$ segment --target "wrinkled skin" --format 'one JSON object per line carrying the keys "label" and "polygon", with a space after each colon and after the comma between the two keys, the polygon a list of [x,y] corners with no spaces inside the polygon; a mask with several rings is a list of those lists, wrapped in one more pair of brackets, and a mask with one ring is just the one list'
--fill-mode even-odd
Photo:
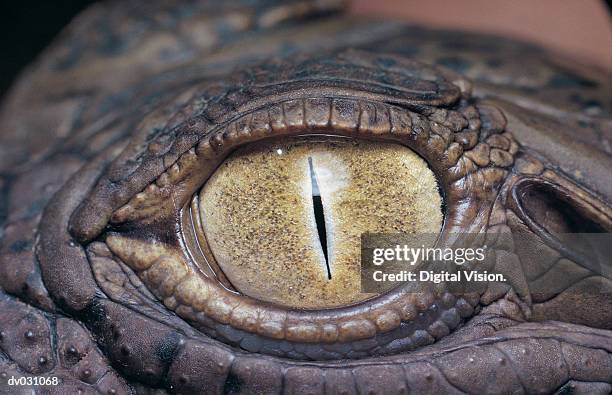
{"label": "wrinkled skin", "polygon": [[[19,79],[1,107],[0,120],[0,393],[31,393],[29,388],[7,387],[9,376],[44,375],[60,377],[63,386],[35,389],[42,393],[301,393],[609,393],[612,389],[612,310],[610,268],[580,259],[551,236],[551,232],[610,232],[612,219],[611,75],[583,67],[524,44],[493,37],[425,30],[398,24],[358,20],[343,16],[334,4],[287,6],[264,0],[258,7],[232,2],[223,6],[161,1],[98,4],[80,15]],[[497,268],[512,278],[509,286],[487,285],[468,296],[426,289],[410,296],[398,289],[373,301],[326,312],[291,312],[279,323],[282,334],[275,337],[261,327],[248,326],[238,313],[221,319],[210,305],[199,312],[192,295],[169,273],[154,276],[130,260],[130,248],[164,247],[169,266],[186,258],[175,229],[182,208],[205,179],[197,170],[223,158],[231,149],[266,136],[280,139],[306,131],[403,142],[421,154],[440,178],[446,201],[444,234],[460,231],[482,232],[491,236],[527,232],[545,241],[546,249],[518,252],[511,243],[497,243]],[[558,287],[546,296],[530,292],[542,272]],[[274,307],[249,299],[243,313],[272,314]],[[153,209],[143,210],[134,196],[143,190]],[[124,235],[128,243],[111,245],[109,235]],[[191,176],[168,172],[177,161]],[[165,187],[146,189],[167,173]],[[330,324],[336,337],[323,338]],[[253,120],[263,114],[268,117],[257,126]],[[322,353],[323,344],[336,353]],[[295,102],[307,112],[295,111]]]}

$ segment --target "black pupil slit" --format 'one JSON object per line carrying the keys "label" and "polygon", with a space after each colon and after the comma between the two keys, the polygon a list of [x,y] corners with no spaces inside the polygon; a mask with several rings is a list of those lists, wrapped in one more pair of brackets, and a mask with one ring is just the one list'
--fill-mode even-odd
{"label": "black pupil slit", "polygon": [[321,195],[317,180],[317,176],[313,164],[312,157],[309,157],[308,160],[311,182],[312,195],[314,215],[319,239],[324,256],[327,270],[327,274],[329,281],[332,278],[331,273],[328,256],[327,237],[327,233],[325,223],[325,219],[323,206],[321,198]]}

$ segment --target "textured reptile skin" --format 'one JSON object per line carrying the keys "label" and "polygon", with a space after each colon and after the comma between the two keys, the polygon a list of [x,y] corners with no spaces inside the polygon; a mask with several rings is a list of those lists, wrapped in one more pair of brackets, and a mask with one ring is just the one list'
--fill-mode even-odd
{"label": "textured reptile skin", "polygon": [[[359,19],[343,15],[342,5],[332,1],[260,1],[213,2],[178,1],[110,2],[94,5],[76,18],[15,83],[0,109],[0,393],[31,393],[31,389],[7,386],[10,376],[45,375],[61,377],[62,387],[35,388],[35,393],[300,393],[609,393],[612,389],[612,285],[609,266],[590,265],[551,237],[551,230],[575,232],[612,231],[612,102],[612,76],[529,45],[497,37],[419,28],[394,22]],[[405,144],[424,158],[438,178],[446,206],[442,240],[458,232],[482,232],[496,251],[495,269],[511,279],[510,285],[488,284],[469,295],[456,295],[444,289],[400,287],[374,300],[330,310],[289,310],[224,290],[194,272],[177,229],[192,198],[220,162],[235,148],[264,138],[283,139],[302,134],[329,134]],[[535,250],[517,248],[506,236],[523,231],[546,241]],[[546,294],[532,292],[542,281],[556,285]]]}

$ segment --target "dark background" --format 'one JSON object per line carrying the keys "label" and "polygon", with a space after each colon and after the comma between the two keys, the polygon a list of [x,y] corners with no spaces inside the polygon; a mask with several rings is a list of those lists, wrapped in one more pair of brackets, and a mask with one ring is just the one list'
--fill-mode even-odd
{"label": "dark background", "polygon": [[[76,14],[94,1],[90,0],[41,0],[37,1],[17,0],[12,1],[0,0],[0,98],[17,74],[23,67],[33,60],[38,53],[43,49]],[[608,9],[612,9],[612,0],[606,0]],[[583,0],[573,0],[579,2]]]}
{"label": "dark background", "polygon": [[38,1],[0,0],[0,97],[4,93],[21,68],[28,64],[59,32],[76,14],[94,1],[74,0],[44,0]]}

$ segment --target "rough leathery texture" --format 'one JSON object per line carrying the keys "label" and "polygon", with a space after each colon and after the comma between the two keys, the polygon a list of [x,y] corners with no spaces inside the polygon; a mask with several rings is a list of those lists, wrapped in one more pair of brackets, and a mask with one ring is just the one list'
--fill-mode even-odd
{"label": "rough leathery texture", "polygon": [[4,393],[14,393],[15,387],[7,386],[7,379],[12,376],[17,378],[25,376],[58,377],[60,384],[59,388],[64,392],[70,392],[128,394],[132,392],[126,381],[117,374],[85,328],[70,318],[55,317],[41,310],[25,305],[0,291],[0,361],[0,390]]}
{"label": "rough leathery texture", "polygon": [[71,155],[58,155],[43,169],[37,168],[27,171],[12,179],[10,190],[6,197],[7,213],[6,223],[0,244],[0,285],[7,292],[20,297],[37,307],[52,311],[54,306],[42,281],[40,272],[33,249],[37,235],[37,228],[42,211],[53,195],[79,167],[83,164],[83,160]]}
{"label": "rough leathery texture", "polygon": [[[342,390],[354,393],[373,391],[383,393],[409,391],[426,391],[485,393],[530,392],[551,392],[573,381],[600,383],[609,382],[612,361],[609,338],[604,331],[585,331],[579,327],[565,324],[525,324],[495,331],[494,325],[486,325],[486,333],[460,346],[448,345],[430,346],[411,354],[382,359],[306,365],[268,357],[256,357],[230,353],[215,345],[177,341],[181,351],[169,355],[171,363],[167,374],[171,389],[178,393],[191,393],[205,383],[211,392],[250,393],[254,391],[294,393],[298,392],[335,393]],[[138,363],[168,363],[163,352],[150,356],[144,348],[134,347],[125,350],[126,358],[135,358]],[[146,323],[155,333],[157,326],[152,323]],[[457,364],[462,367],[462,374],[456,371]],[[495,381],[486,379],[492,376],[498,377]],[[533,371],[542,372],[537,376],[532,375]],[[149,371],[154,372],[154,365],[150,365]],[[482,325],[487,320],[472,324]]]}
{"label": "rough leathery texture", "polygon": [[[339,17],[337,1],[262,2],[113,2],[97,5],[84,12],[16,83],[0,109],[0,393],[21,393],[6,383],[10,376],[39,375],[59,377],[63,386],[33,390],[37,393],[365,393],[608,393],[612,379],[609,293],[587,291],[611,286],[605,271],[567,250],[549,234],[555,230],[610,230],[610,76],[579,67],[525,44],[494,38]],[[488,245],[495,247],[490,269],[510,277],[509,284],[486,283],[476,293],[458,296],[442,287],[411,295],[406,289],[344,309],[324,311],[287,311],[235,296],[199,275],[184,232],[184,208],[214,169],[235,148],[264,139],[281,139],[302,133],[335,135],[404,144],[422,155],[441,182],[445,203],[444,242],[455,232],[482,232]],[[520,249],[510,235],[524,231],[546,242],[538,251]],[[554,284],[543,292],[542,283]]]}

